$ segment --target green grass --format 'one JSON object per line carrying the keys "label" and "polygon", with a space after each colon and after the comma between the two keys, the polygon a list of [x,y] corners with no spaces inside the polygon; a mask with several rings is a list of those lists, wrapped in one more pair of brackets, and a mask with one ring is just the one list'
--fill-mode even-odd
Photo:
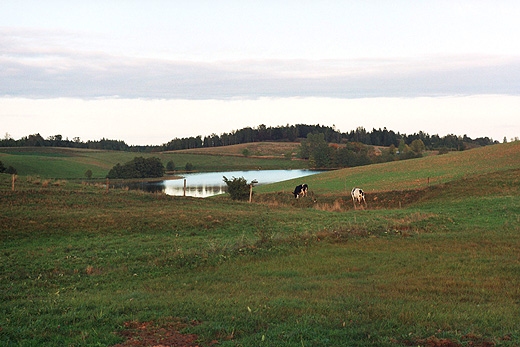
{"label": "green grass", "polygon": [[[184,170],[186,163],[192,163],[195,171],[253,170],[262,169],[302,169],[308,166],[304,161],[270,157],[249,157],[225,155],[219,155],[217,151],[211,151],[209,155],[191,153],[186,151],[174,152],[140,153],[116,151],[90,150],[82,149],[30,147],[32,148],[0,148],[0,159],[5,167],[12,166],[17,169],[18,174],[24,176],[29,175],[38,176],[42,178],[65,179],[84,179],[86,170],[91,170],[94,178],[105,178],[111,168],[118,163],[123,164],[130,161],[137,156],[149,157],[154,156],[160,158],[164,166],[172,159],[177,170]],[[223,148],[221,153],[226,153]]]}
{"label": "green grass", "polygon": [[[0,346],[110,346],[124,341],[118,333],[125,330],[125,321],[153,322],[160,327],[181,320],[186,326],[182,332],[198,334],[200,346],[208,346],[216,340],[219,346],[378,346],[427,345],[446,338],[463,346],[520,346],[520,184],[519,151],[494,161],[495,169],[479,167],[465,173],[464,155],[447,161],[443,169],[437,156],[419,160],[416,165],[417,177],[428,170],[451,172],[428,188],[421,186],[401,209],[388,202],[404,192],[394,188],[417,179],[408,173],[403,180],[391,174],[397,163],[365,168],[363,179],[374,188],[370,196],[388,197],[387,206],[371,201],[365,211],[345,207],[341,212],[315,208],[322,200],[334,201],[345,196],[342,179],[332,180],[322,194],[314,183],[310,185],[319,203],[302,204],[275,192],[257,193],[256,202],[267,196],[270,202],[250,204],[232,201],[228,198],[196,199],[118,190],[63,182],[43,187],[21,177],[14,192],[10,190],[10,176],[0,174]],[[475,167],[483,166],[487,152],[470,153]],[[509,143],[489,150],[512,150]],[[413,169],[411,162],[400,162],[407,171]],[[319,175],[314,182],[327,181]]]}
{"label": "green grass", "polygon": [[[323,174],[305,177],[310,189],[323,194],[336,194],[341,191],[349,195],[352,187],[360,187],[369,193],[374,192],[423,188],[481,174],[520,168],[520,141],[484,147],[462,152],[451,152],[445,155],[431,156],[417,159],[336,170]],[[267,186],[258,187],[258,192],[268,192],[293,189],[295,185],[302,183],[300,178]]]}

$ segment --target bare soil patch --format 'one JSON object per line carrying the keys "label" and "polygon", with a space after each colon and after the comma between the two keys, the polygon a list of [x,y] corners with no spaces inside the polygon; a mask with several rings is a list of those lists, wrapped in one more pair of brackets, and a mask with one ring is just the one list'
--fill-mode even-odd
{"label": "bare soil patch", "polygon": [[[132,321],[124,323],[125,329],[116,333],[127,340],[123,343],[115,345],[111,347],[199,347],[198,336],[194,334],[187,334],[179,332],[190,325],[176,319],[174,319],[164,324],[157,324],[154,322],[144,322]],[[199,322],[191,322],[191,325],[195,325]],[[210,345],[217,343],[214,340]]]}

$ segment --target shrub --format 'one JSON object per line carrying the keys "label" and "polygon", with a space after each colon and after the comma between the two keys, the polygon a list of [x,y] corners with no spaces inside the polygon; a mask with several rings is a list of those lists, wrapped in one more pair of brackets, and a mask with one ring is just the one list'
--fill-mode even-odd
{"label": "shrub", "polygon": [[223,175],[223,180],[226,184],[228,188],[228,192],[233,200],[248,200],[249,196],[249,186],[245,178],[243,177],[238,178],[232,177],[232,180],[230,180]]}
{"label": "shrub", "polygon": [[439,155],[446,154],[450,151],[449,150],[447,147],[444,147],[440,148],[438,153]]}

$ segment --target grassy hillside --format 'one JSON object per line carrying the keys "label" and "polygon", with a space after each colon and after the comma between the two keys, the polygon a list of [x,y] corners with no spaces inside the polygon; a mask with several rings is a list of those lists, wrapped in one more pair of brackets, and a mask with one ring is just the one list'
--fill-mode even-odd
{"label": "grassy hillside", "polygon": [[11,165],[17,169],[19,175],[28,175],[39,176],[43,178],[85,178],[85,171],[91,170],[94,178],[104,178],[112,167],[118,163],[124,164],[137,156],[148,157],[152,156],[159,157],[165,166],[168,161],[172,160],[178,170],[183,170],[187,162],[192,163],[196,171],[242,170],[271,169],[295,169],[306,168],[306,162],[286,159],[280,155],[276,155],[285,145],[274,145],[267,143],[260,146],[250,147],[255,156],[245,157],[241,155],[229,155],[230,151],[237,151],[236,147],[232,146],[228,149],[221,147],[217,150],[199,151],[193,153],[189,151],[150,153],[136,153],[130,152],[41,147],[21,148],[0,148],[0,160],[6,167]]}
{"label": "grassy hillside", "polygon": [[[520,257],[520,151],[517,142],[449,155],[332,172],[313,177],[309,184],[318,199],[345,195],[344,177],[370,190],[370,194],[422,194],[401,208],[380,205],[363,210],[325,210],[309,199],[298,201],[313,207],[280,203],[241,203],[226,198],[196,199],[118,190],[106,191],[102,188],[65,182],[42,186],[20,177],[16,191],[10,191],[9,175],[0,175],[0,245],[0,346],[146,346],[158,345],[187,346],[173,343],[183,340],[201,346],[520,346]],[[285,185],[258,188],[259,197],[279,194]],[[423,190],[425,176],[436,172],[436,184]]]}
{"label": "grassy hillside", "polygon": [[296,156],[300,143],[296,142],[254,142],[252,143],[247,143],[227,146],[203,148],[190,149],[175,151],[175,153],[181,153],[221,155],[238,156],[243,156],[246,149],[250,156],[255,157],[290,158]]}
{"label": "grassy hillside", "polygon": [[[411,160],[401,161],[337,170],[317,175],[309,176],[304,179],[311,189],[318,194],[332,194],[336,195],[340,192],[349,195],[352,187],[360,187],[369,193],[373,192],[416,189],[482,174],[493,172],[520,168],[520,141],[510,143],[488,146],[460,152],[451,152],[445,155],[431,156]],[[287,191],[293,189],[295,185],[300,184],[300,179],[270,185],[258,187],[259,192]]]}

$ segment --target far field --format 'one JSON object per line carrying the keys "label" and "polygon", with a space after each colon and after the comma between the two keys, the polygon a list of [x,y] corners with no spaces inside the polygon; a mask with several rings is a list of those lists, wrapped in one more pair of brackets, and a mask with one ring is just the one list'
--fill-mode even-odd
{"label": "far field", "polygon": [[[426,346],[461,347],[520,346],[520,141],[425,158],[333,171],[305,178],[310,187],[309,197],[295,200],[289,192],[299,180],[256,187],[253,203],[231,201],[228,196],[200,199],[113,189],[72,182],[52,174],[54,169],[81,178],[86,168],[98,167],[97,176],[124,156],[116,152],[86,153],[52,152],[0,153],[0,160],[11,165],[13,159],[26,164],[12,192],[11,176],[0,173],[0,345],[5,346],[333,346]],[[354,210],[348,192],[355,185],[368,191],[368,207]],[[300,163],[289,159],[267,159],[219,156],[220,162],[230,157],[237,166],[245,160],[259,160],[265,163]],[[126,152],[130,161],[136,154]]]}
{"label": "far field", "polygon": [[254,143],[249,143],[227,146],[214,147],[195,149],[191,149],[176,151],[173,153],[188,153],[193,154],[216,155],[239,156],[244,156],[244,151],[247,151],[249,157],[270,158],[281,158],[279,159],[296,157],[299,145],[299,142],[252,142]]}
{"label": "far field", "polygon": [[[123,164],[130,161],[136,156],[149,157],[159,157],[165,166],[168,161],[172,160],[178,171],[183,171],[187,162],[192,163],[195,171],[253,170],[262,169],[298,169],[307,168],[307,162],[295,159],[286,153],[295,153],[298,143],[271,143],[267,142],[203,149],[148,153],[60,148],[41,147],[21,148],[0,148],[0,160],[6,167],[10,165],[16,168],[19,175],[31,175],[43,178],[55,178],[80,179],[85,178],[85,172],[91,169],[94,179],[105,178],[110,169],[118,163]],[[251,155],[244,156],[242,152],[246,147]]]}

